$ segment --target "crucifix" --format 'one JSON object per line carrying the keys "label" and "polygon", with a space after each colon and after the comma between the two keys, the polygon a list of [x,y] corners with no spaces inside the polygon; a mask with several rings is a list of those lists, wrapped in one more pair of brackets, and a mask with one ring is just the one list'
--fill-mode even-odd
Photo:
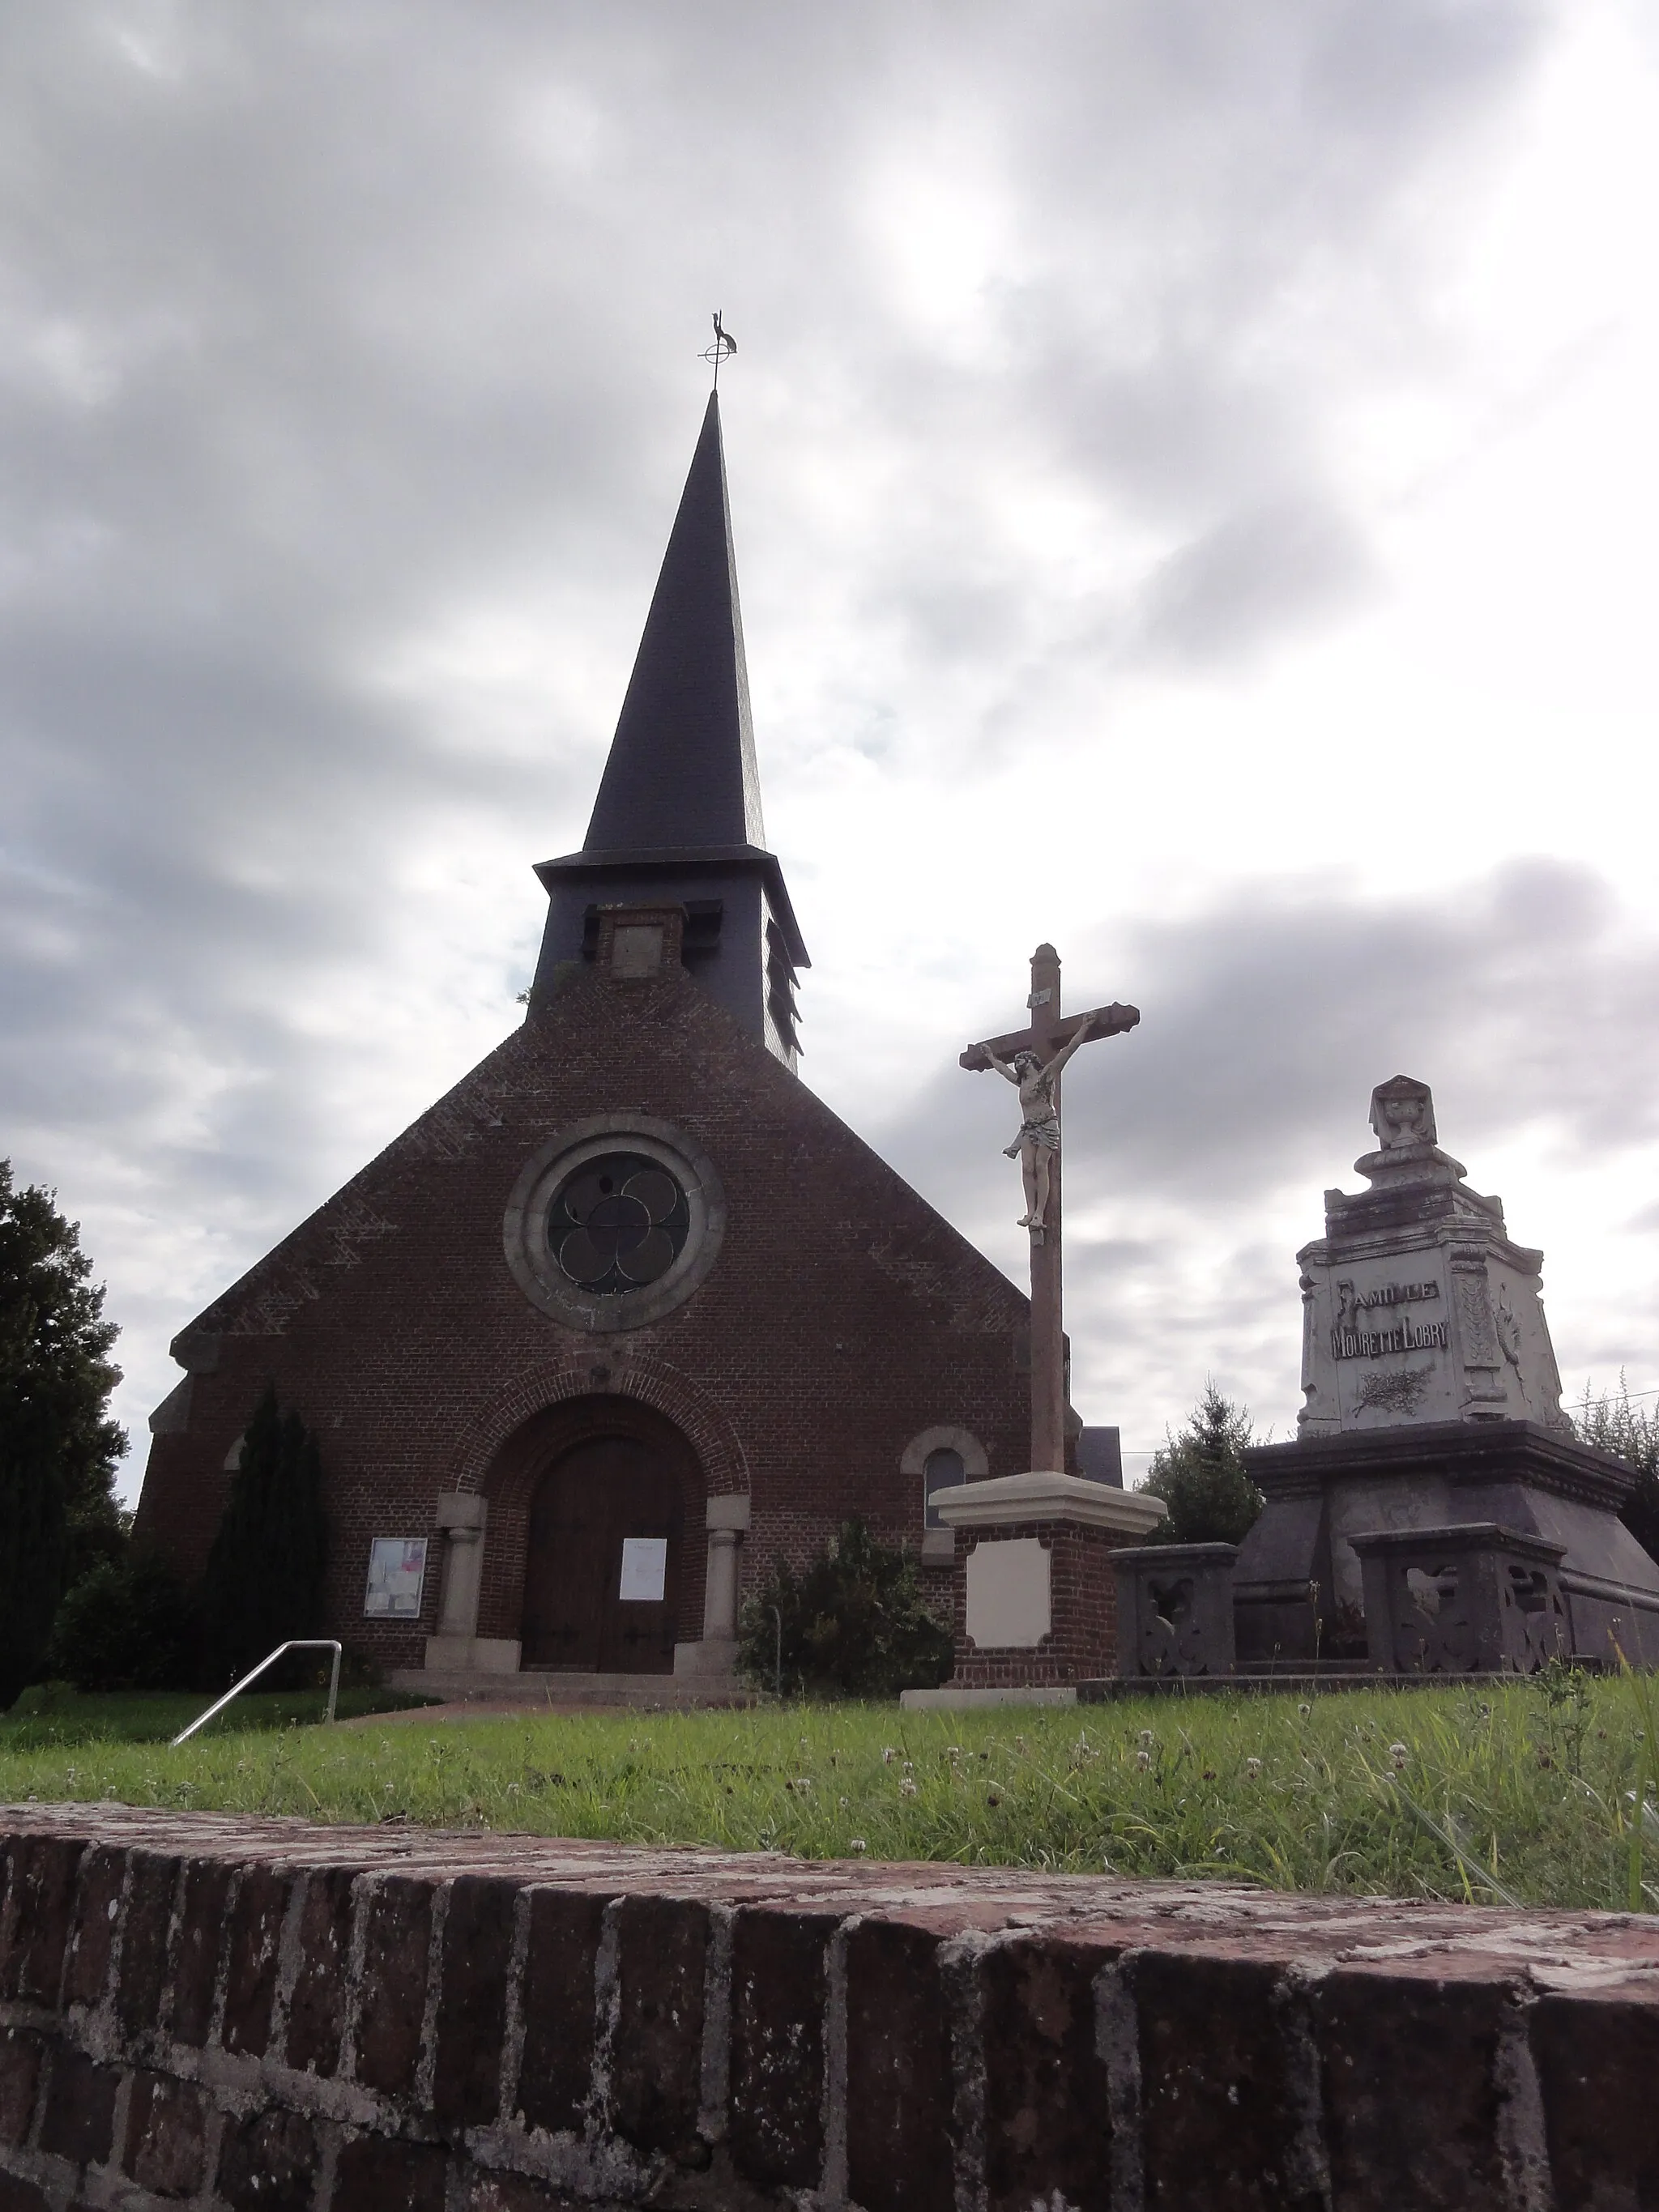
{"label": "crucifix", "polygon": [[1043,944],[1031,957],[1027,1028],[975,1044],[960,1054],[960,1066],[973,1072],[995,1071],[1018,1087],[1023,1115],[1021,1132],[1006,1152],[1021,1162],[1027,1210],[1020,1223],[1030,1233],[1031,1280],[1030,1330],[1031,1441],[1030,1466],[1033,1472],[1064,1472],[1066,1394],[1061,1297],[1061,1212],[1060,1077],[1066,1063],[1085,1042],[1128,1031],[1139,1023],[1139,1009],[1116,1003],[1074,1016],[1060,1014],[1060,961],[1053,945]]}

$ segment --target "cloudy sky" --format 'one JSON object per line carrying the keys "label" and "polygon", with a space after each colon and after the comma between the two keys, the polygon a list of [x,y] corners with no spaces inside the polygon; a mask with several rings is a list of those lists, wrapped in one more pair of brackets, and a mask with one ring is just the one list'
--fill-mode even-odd
{"label": "cloudy sky", "polygon": [[955,1066],[963,1043],[1018,1019],[1032,945],[1060,945],[1071,1003],[1134,1000],[1141,1030],[1081,1056],[1068,1083],[1068,1292],[1079,1407],[1146,1453],[1212,1375],[1283,1436],[1297,1405],[1295,1253],[1363,1148],[1370,1085],[1401,1069],[1434,1084],[1443,1139],[1548,1258],[1550,1313],[1566,1376],[1659,1386],[1659,880],[1656,880],[1656,521],[1659,508],[1659,21],[1644,0],[849,0],[819,9],[739,0],[62,0],[0,15],[0,1147],[80,1219],[120,1326],[135,1485],[173,1331],[496,1042],[517,1018],[545,905],[530,864],[578,846],[702,406],[710,308],[742,342],[722,393],[767,819],[809,942],[805,1078],[1011,1273],[1024,1264],[1006,1089]]}

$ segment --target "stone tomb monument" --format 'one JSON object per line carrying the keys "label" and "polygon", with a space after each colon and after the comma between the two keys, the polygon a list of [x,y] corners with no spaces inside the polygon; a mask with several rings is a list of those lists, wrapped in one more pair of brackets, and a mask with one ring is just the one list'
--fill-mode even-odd
{"label": "stone tomb monument", "polygon": [[1659,1570],[1616,1516],[1634,1479],[1621,1461],[1579,1443],[1560,1406],[1560,1382],[1540,1297],[1541,1254],[1510,1238],[1500,1200],[1469,1188],[1464,1167],[1439,1147],[1430,1088],[1402,1075],[1375,1090],[1370,1115],[1377,1146],[1355,1164],[1370,1187],[1358,1195],[1327,1190],[1325,1235],[1300,1251],[1304,1404],[1295,1443],[1255,1448],[1246,1462],[1267,1504],[1240,1547],[1232,1578],[1237,1656],[1240,1668],[1348,1661],[1392,1670],[1529,1669],[1559,1650],[1608,1662],[1614,1637],[1629,1656],[1659,1663]]}

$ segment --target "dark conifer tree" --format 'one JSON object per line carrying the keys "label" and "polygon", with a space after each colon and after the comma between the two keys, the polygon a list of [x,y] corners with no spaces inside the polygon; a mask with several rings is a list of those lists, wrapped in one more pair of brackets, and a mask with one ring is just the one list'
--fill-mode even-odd
{"label": "dark conifer tree", "polygon": [[203,1590],[205,1627],[212,1665],[225,1680],[236,1679],[283,1641],[323,1633],[327,1538],[319,1448],[295,1411],[281,1412],[274,1386],[268,1386],[250,1420],[227,1504],[209,1559]]}
{"label": "dark conifer tree", "polygon": [[1145,1540],[1151,1542],[1240,1542],[1261,1510],[1264,1499],[1245,1472],[1242,1453],[1253,1442],[1250,1413],[1229,1401],[1211,1379],[1181,1436],[1170,1436],[1154,1455],[1146,1492],[1166,1503],[1169,1516]]}
{"label": "dark conifer tree", "polygon": [[79,1248],[78,1228],[58,1212],[53,1193],[35,1186],[15,1190],[9,1161],[0,1161],[0,1707],[9,1704],[41,1662],[73,1549],[82,1531],[118,1542],[119,1518],[113,1492],[114,1466],[126,1448],[124,1433],[107,1416],[107,1401],[121,1375],[107,1357],[118,1332],[101,1317],[104,1291],[90,1283],[91,1263]]}

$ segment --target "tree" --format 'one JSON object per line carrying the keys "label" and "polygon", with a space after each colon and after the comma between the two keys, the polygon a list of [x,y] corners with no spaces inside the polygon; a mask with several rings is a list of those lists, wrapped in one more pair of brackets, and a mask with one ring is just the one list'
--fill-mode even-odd
{"label": "tree", "polygon": [[127,1556],[98,1560],[68,1589],[58,1607],[46,1656],[52,1679],[67,1680],[83,1692],[182,1689],[198,1686],[201,1674],[199,1608],[193,1595],[171,1566],[155,1553],[140,1550]]}
{"label": "tree", "polygon": [[107,1357],[118,1331],[102,1318],[103,1289],[90,1283],[91,1262],[80,1249],[78,1227],[58,1212],[54,1193],[33,1185],[15,1190],[10,1161],[0,1161],[0,1706],[9,1705],[40,1663],[75,1548],[95,1549],[94,1540],[119,1544],[120,1518],[113,1492],[115,1465],[127,1447],[123,1431],[107,1415],[107,1401],[121,1375]]}
{"label": "tree", "polygon": [[951,1670],[952,1635],[923,1603],[915,1557],[907,1550],[883,1544],[860,1519],[852,1519],[799,1579],[780,1561],[769,1582],[745,1603],[739,1626],[738,1664],[750,1680],[771,1686],[780,1672],[784,1686],[866,1696],[886,1696],[905,1687],[937,1686]]}
{"label": "tree", "polygon": [[1211,1378],[1206,1378],[1204,1392],[1180,1437],[1166,1434],[1166,1443],[1155,1454],[1145,1492],[1165,1501],[1169,1516],[1146,1538],[1147,1542],[1240,1542],[1262,1509],[1264,1499],[1245,1472],[1242,1455],[1253,1441],[1250,1413],[1229,1401]]}
{"label": "tree", "polygon": [[268,1386],[248,1425],[227,1505],[210,1555],[203,1586],[204,1624],[210,1662],[223,1679],[235,1680],[283,1641],[321,1635],[325,1618],[326,1526],[319,1448],[295,1411],[282,1412],[274,1385]]}
{"label": "tree", "polygon": [[1632,1401],[1622,1370],[1617,1396],[1607,1392],[1593,1401],[1588,1386],[1574,1424],[1583,1442],[1626,1460],[1637,1474],[1636,1486],[1620,1511],[1620,1519],[1649,1555],[1659,1560],[1659,1408],[1639,1409]]}

